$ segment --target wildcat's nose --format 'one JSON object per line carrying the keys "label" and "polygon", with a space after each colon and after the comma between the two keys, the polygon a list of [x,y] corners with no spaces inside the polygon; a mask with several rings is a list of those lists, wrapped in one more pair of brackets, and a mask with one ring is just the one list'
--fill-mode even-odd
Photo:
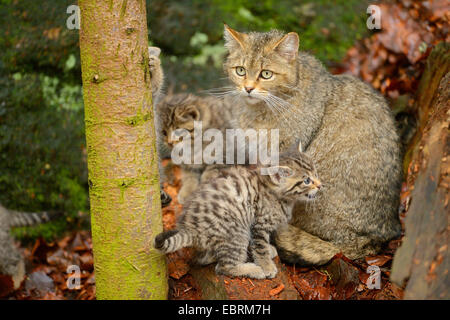
{"label": "wildcat's nose", "polygon": [[250,94],[252,90],[253,92],[254,88],[255,87],[249,87],[245,86],[245,91]]}
{"label": "wildcat's nose", "polygon": [[319,190],[322,188],[322,185],[320,181],[318,181],[317,180],[316,185]]}

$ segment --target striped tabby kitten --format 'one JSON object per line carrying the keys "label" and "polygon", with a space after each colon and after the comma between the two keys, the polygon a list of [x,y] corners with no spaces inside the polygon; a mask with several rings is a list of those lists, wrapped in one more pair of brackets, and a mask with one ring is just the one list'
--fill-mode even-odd
{"label": "striped tabby kitten", "polygon": [[[177,95],[168,96],[157,105],[157,110],[158,120],[160,124],[160,134],[164,144],[170,151],[178,143],[189,143],[193,152],[194,121],[201,121],[203,132],[208,129],[216,129],[220,130],[225,138],[225,130],[237,127],[232,112],[232,108],[227,101],[214,97],[201,97],[190,94],[175,94]],[[179,192],[178,199],[180,203],[184,203],[186,199],[198,186],[200,180],[204,181],[209,179],[217,173],[216,169],[219,165],[208,165],[203,162],[202,164],[194,164],[194,152],[191,153],[191,164],[181,164],[182,174],[182,187]],[[191,136],[191,140],[187,141],[181,139],[177,140],[180,129],[187,130]],[[204,148],[212,142],[204,141],[200,152],[203,152]],[[224,150],[224,164],[226,154]]]}
{"label": "striped tabby kitten", "polygon": [[[188,246],[196,247],[200,253],[197,263],[207,264],[217,261],[216,270],[218,274],[241,277],[249,277],[259,279],[276,277],[277,269],[272,259],[274,249],[269,243],[269,237],[279,226],[287,223],[291,217],[291,210],[295,201],[300,199],[306,201],[314,199],[321,186],[311,159],[305,154],[294,149],[280,156],[280,165],[268,175],[261,175],[259,167],[239,166],[223,169],[219,178],[201,184],[186,204],[177,229],[161,233],[155,239],[154,246],[166,254]],[[248,250],[254,263],[248,262]]]}
{"label": "striped tabby kitten", "polygon": [[[152,97],[152,101],[155,114],[156,106],[163,97],[163,93],[162,89],[164,84],[164,74],[161,65],[160,57],[161,49],[157,47],[148,46],[149,60],[149,69],[151,77]],[[155,115],[155,122],[156,140],[158,160],[158,165],[160,177],[160,193],[161,203],[162,207],[168,206],[172,200],[170,196],[164,191],[163,186],[163,181],[165,180],[165,176],[162,164],[161,163],[161,154],[164,154],[164,148],[159,134],[160,130],[160,124],[157,119],[157,116]]]}

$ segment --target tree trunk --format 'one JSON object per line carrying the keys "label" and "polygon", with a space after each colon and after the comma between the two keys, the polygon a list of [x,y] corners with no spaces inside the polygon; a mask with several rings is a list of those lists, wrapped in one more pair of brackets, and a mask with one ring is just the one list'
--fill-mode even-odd
{"label": "tree trunk", "polygon": [[153,236],[162,231],[162,222],[157,157],[156,152],[150,77],[148,66],[148,45],[146,11],[146,2],[142,0],[113,0],[107,1],[79,0],[81,15],[80,44],[88,160],[90,202],[97,299],[166,299],[168,290],[166,260],[152,248]]}
{"label": "tree trunk", "polygon": [[420,83],[416,106],[419,124],[417,133],[408,151],[405,161],[411,160],[408,164],[407,182],[408,190],[412,190],[411,195],[411,204],[406,215],[405,226],[405,236],[402,244],[395,254],[391,276],[391,280],[401,286],[408,280],[405,291],[405,299],[450,299],[450,279],[449,274],[450,258],[448,249],[450,228],[449,224],[450,212],[448,206],[449,201],[450,177],[449,155],[450,147],[449,131],[450,123],[450,44],[442,43],[434,49],[427,61],[427,66]]}

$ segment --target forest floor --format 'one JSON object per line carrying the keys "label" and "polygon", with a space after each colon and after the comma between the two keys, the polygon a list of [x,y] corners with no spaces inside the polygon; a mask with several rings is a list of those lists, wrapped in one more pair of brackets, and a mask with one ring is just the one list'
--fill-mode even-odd
{"label": "forest floor", "polygon": [[[299,268],[294,265],[280,263],[279,258],[275,258],[280,271],[276,278],[268,280],[260,280],[241,278],[220,277],[215,281],[223,281],[227,296],[231,299],[370,299],[402,299],[403,290],[389,281],[390,269],[393,255],[402,240],[392,240],[384,251],[376,256],[369,256],[362,260],[352,261],[341,255],[336,256],[330,263],[325,266],[314,268]],[[27,276],[21,287],[6,299],[83,299],[88,300],[95,299],[95,277],[93,263],[91,234],[87,231],[76,231],[48,244],[41,238],[23,250],[27,265]],[[202,299],[203,294],[189,263],[192,252],[188,248],[168,255],[169,286],[170,284],[169,299]],[[181,185],[179,168],[173,166],[172,184],[166,184],[165,189],[173,199],[170,205],[163,209],[163,219],[164,229],[171,229],[175,227],[177,217],[181,214],[182,207],[177,200],[177,194]],[[77,289],[69,289],[66,282],[71,274],[66,269],[73,264],[81,267],[81,286]],[[381,273],[380,289],[370,289],[367,284],[370,273],[367,273],[369,265],[379,266]],[[405,206],[408,201],[408,193],[403,193],[402,198]]]}
{"label": "forest floor", "polygon": [[[277,299],[376,299],[402,299],[403,290],[389,281],[390,269],[394,252],[401,243],[401,239],[391,241],[378,256],[369,256],[357,261],[352,261],[341,255],[334,257],[332,261],[325,266],[314,268],[299,268],[294,265],[282,263],[275,257],[280,273],[275,279],[259,280],[244,278],[218,277],[216,281],[223,281],[227,296],[231,299],[262,299],[266,300]],[[168,255],[168,264],[170,280],[170,299],[201,299],[202,295],[201,289],[191,271],[191,267],[189,261],[192,255],[191,250],[185,249]],[[182,212],[182,207],[176,199],[177,193],[181,185],[179,178],[179,169],[174,167],[174,183],[166,186],[165,190],[172,196],[173,200],[171,204],[163,210],[163,221],[165,230],[175,228],[176,220]],[[380,289],[370,289],[367,284],[371,273],[367,271],[370,265],[379,267],[381,274]],[[409,201],[407,192],[402,197],[404,205]]]}

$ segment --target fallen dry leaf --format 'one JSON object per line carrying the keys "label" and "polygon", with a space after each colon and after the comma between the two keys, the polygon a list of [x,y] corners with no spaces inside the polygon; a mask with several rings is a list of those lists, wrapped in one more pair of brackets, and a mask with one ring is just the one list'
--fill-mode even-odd
{"label": "fallen dry leaf", "polygon": [[388,255],[379,255],[377,256],[369,256],[365,257],[366,262],[370,265],[381,266],[385,265],[387,262],[391,261],[393,257]]}

